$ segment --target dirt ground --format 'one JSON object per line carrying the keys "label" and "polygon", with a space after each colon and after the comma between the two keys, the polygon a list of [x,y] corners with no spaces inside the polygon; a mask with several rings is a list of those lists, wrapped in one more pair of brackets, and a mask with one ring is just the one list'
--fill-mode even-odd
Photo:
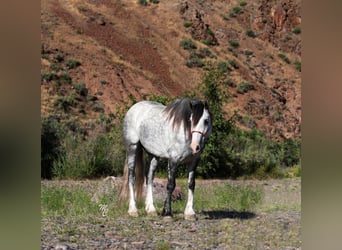
{"label": "dirt ground", "polygon": [[[127,216],[115,218],[103,217],[99,214],[75,221],[56,216],[52,217],[42,217],[41,226],[41,249],[48,249],[285,249],[301,249],[301,211],[300,207],[301,201],[301,178],[292,178],[292,179],[252,181],[212,180],[197,181],[197,186],[213,185],[217,182],[226,182],[232,185],[238,184],[257,185],[262,187],[264,194],[262,202],[253,212],[240,212],[217,210],[197,211],[197,221],[184,221],[182,213],[175,213],[173,221],[166,221],[161,217],[152,217],[142,216],[133,219]],[[93,193],[97,191],[98,181],[42,181],[41,186],[63,186],[70,187],[79,185],[89,192]]]}

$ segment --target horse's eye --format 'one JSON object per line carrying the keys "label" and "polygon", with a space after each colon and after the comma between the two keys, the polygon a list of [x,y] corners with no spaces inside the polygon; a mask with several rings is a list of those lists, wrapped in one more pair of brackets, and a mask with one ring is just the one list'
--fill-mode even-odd
{"label": "horse's eye", "polygon": [[209,124],[209,120],[207,119],[204,120],[204,125],[208,125]]}

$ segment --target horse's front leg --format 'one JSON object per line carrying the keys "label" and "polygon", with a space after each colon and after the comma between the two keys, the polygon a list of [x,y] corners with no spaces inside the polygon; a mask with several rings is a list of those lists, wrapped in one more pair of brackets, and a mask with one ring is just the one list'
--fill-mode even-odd
{"label": "horse's front leg", "polygon": [[153,202],[153,186],[154,172],[157,166],[158,162],[157,158],[155,157],[153,157],[150,162],[149,173],[148,171],[147,180],[147,188],[145,204],[145,210],[148,214],[155,215],[157,214]]}
{"label": "horse's front leg", "polygon": [[195,174],[197,166],[199,161],[199,157],[198,156],[188,167],[188,194],[186,207],[184,213],[184,218],[187,220],[196,220],[196,216],[195,212],[193,208],[194,195],[195,185]]}
{"label": "horse's front leg", "polygon": [[167,196],[165,201],[163,210],[162,215],[166,217],[172,217],[171,202],[171,196],[175,188],[176,183],[175,180],[176,169],[177,165],[176,163],[169,160],[168,165],[168,175],[167,192]]}

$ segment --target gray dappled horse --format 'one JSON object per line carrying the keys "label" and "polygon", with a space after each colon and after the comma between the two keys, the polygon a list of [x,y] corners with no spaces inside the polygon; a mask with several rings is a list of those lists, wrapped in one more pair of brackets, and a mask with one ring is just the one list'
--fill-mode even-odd
{"label": "gray dappled horse", "polygon": [[206,141],[210,135],[212,130],[212,122],[207,103],[194,99],[185,98],[176,100],[169,105],[165,106],[157,102],[145,101],[138,102],[130,108],[125,116],[123,126],[123,136],[126,149],[126,158],[124,170],[123,185],[120,192],[119,199],[119,203],[128,196],[128,191],[130,196],[128,213],[132,216],[138,216],[136,205],[135,198],[141,198],[145,176],[143,150],[147,152],[151,161],[147,175],[147,183],[145,205],[145,209],[148,214],[157,214],[153,202],[152,192],[154,172],[157,166],[159,158],[164,158],[168,159],[168,172],[167,195],[164,205],[162,216],[172,217],[171,202],[171,195],[175,187],[175,175],[177,166],[183,163],[187,164],[188,170],[188,194],[186,207],[184,213],[185,219],[191,220],[196,218],[193,206],[193,200],[195,184],[195,171],[197,166]]}

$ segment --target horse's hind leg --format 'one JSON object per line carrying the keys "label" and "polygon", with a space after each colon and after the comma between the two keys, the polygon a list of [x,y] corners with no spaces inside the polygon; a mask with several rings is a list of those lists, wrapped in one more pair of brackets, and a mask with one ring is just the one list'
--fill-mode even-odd
{"label": "horse's hind leg", "polygon": [[148,214],[155,215],[157,214],[153,202],[153,185],[154,173],[158,163],[158,161],[156,157],[153,157],[150,162],[150,165],[147,177],[147,188],[145,204],[145,210]]}
{"label": "horse's hind leg", "polygon": [[175,180],[175,176],[176,172],[177,164],[171,160],[169,160],[168,165],[168,176],[167,191],[167,195],[166,199],[164,203],[164,206],[162,214],[165,218],[169,218],[172,217],[171,200],[171,196],[173,191],[174,191],[176,184]]}
{"label": "horse's hind leg", "polygon": [[135,199],[134,194],[135,173],[135,164],[136,158],[137,144],[130,144],[127,148],[127,154],[128,174],[128,181],[130,197],[129,206],[128,212],[130,216],[137,217],[138,215],[138,211],[137,211]]}

